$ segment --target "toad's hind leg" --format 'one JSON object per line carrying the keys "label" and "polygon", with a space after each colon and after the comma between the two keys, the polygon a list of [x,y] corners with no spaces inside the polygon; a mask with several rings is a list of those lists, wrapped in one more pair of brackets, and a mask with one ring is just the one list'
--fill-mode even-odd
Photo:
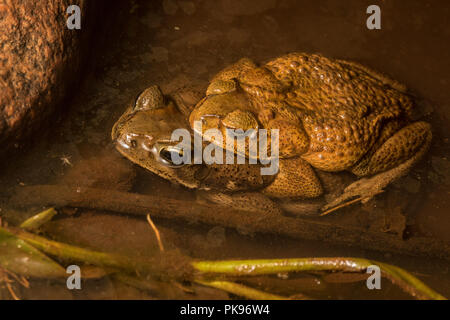
{"label": "toad's hind leg", "polygon": [[341,207],[347,202],[355,203],[355,197],[364,203],[377,194],[381,193],[386,186],[396,179],[406,174],[411,168],[416,163],[420,160],[427,150],[430,144],[432,136],[430,124],[423,122],[415,122],[403,128],[384,142],[369,158],[364,161],[364,165],[355,166],[352,171],[359,176],[373,175],[369,178],[362,178],[351,184],[345,189],[343,194],[322,208],[323,211],[330,212],[335,208]]}

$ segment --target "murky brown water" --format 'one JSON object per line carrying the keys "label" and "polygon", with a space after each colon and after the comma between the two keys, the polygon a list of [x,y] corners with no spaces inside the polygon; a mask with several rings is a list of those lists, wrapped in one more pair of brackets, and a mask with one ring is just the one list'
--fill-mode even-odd
{"label": "murky brown water", "polygon": [[[292,51],[319,52],[327,56],[355,60],[387,73],[405,84],[424,100],[421,109],[433,126],[434,134],[433,144],[427,158],[406,177],[391,187],[372,204],[388,211],[397,205],[406,211],[408,236],[425,236],[450,241],[450,182],[449,178],[450,68],[448,61],[450,28],[447,24],[450,8],[446,1],[371,1],[227,0],[212,1],[179,1],[178,9],[153,1],[125,1],[105,11],[105,23],[99,32],[98,43],[93,44],[93,58],[89,65],[81,88],[77,88],[48,134],[37,135],[32,146],[23,146],[14,162],[4,160],[0,182],[3,187],[0,215],[13,225],[39,209],[35,207],[12,212],[8,201],[12,190],[21,185],[68,183],[107,188],[117,184],[125,189],[132,184],[135,192],[191,199],[191,193],[154,176],[123,159],[113,148],[110,139],[110,129],[130,100],[149,85],[159,84],[165,93],[183,86],[205,87],[209,78],[225,66],[245,56],[260,62]],[[168,247],[177,247],[191,257],[207,259],[307,257],[312,256],[354,256],[372,258],[401,266],[417,275],[438,292],[450,297],[450,280],[448,261],[406,256],[262,234],[244,235],[232,229],[162,219],[156,221]],[[52,238],[96,249],[120,252],[136,252],[140,255],[152,255],[157,249],[153,234],[144,219],[102,212],[79,210],[69,217],[63,215],[45,228]],[[148,294],[106,278],[84,282],[84,291],[70,292],[59,282],[33,281],[31,290],[18,290],[24,298],[149,298]],[[407,297],[396,288],[387,284],[378,292],[368,291],[363,282],[345,284],[305,277],[293,280],[298,289],[318,298],[373,298],[392,299]],[[366,7],[371,4],[379,4],[382,11],[382,30],[366,29]],[[175,291],[164,294],[171,298],[227,298],[213,290],[200,289],[195,297]],[[357,205],[329,219],[345,221],[349,216],[368,213]],[[276,283],[259,279],[263,287],[270,288]],[[132,181],[133,171],[137,178]]]}

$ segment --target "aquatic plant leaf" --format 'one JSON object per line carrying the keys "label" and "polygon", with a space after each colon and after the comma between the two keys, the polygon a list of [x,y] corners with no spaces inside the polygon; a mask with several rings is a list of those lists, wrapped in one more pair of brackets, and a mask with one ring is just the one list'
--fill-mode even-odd
{"label": "aquatic plant leaf", "polygon": [[63,267],[35,248],[26,242],[17,237],[6,230],[0,227],[0,266],[5,269],[16,274],[29,277],[48,278],[63,277],[67,275]]}
{"label": "aquatic plant leaf", "polygon": [[33,230],[37,229],[47,222],[51,220],[57,213],[55,209],[54,208],[50,208],[48,209],[43,211],[29,218],[23,222],[20,226],[22,228],[28,230]]}

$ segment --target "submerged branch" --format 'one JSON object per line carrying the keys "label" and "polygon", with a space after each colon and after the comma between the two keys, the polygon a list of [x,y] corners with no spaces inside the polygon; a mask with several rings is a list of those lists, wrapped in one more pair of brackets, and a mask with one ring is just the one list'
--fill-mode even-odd
{"label": "submerged branch", "polygon": [[322,221],[299,218],[294,218],[278,215],[259,214],[252,212],[241,211],[214,204],[198,203],[182,200],[110,190],[82,187],[75,187],[56,185],[38,185],[18,188],[15,194],[11,199],[11,203],[20,206],[49,206],[60,207],[67,206],[103,210],[121,213],[146,216],[150,212],[153,218],[179,219],[229,227],[250,232],[269,233],[288,236],[297,239],[302,239],[324,241],[339,245],[357,246],[362,248],[394,253],[438,258],[450,260],[450,244],[437,239],[416,237],[406,240],[399,239],[395,236],[384,233],[370,232],[362,228],[333,225]]}

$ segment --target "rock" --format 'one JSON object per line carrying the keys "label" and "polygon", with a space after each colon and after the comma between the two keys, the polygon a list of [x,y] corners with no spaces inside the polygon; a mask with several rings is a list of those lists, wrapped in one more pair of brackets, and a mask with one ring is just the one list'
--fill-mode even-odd
{"label": "rock", "polygon": [[[83,49],[88,49],[87,41],[91,33],[91,25],[94,8],[99,8],[99,2],[95,3],[84,0],[51,0],[45,1],[9,0],[0,2],[0,79],[0,139],[1,151],[5,151],[10,147],[18,144],[20,140],[27,137],[38,128],[39,124],[51,114],[62,100],[66,93],[68,88],[72,88],[79,77],[80,64],[85,56]],[[69,16],[66,12],[68,6],[73,4],[80,5],[82,21],[81,30],[69,30],[66,26],[66,20]]]}

